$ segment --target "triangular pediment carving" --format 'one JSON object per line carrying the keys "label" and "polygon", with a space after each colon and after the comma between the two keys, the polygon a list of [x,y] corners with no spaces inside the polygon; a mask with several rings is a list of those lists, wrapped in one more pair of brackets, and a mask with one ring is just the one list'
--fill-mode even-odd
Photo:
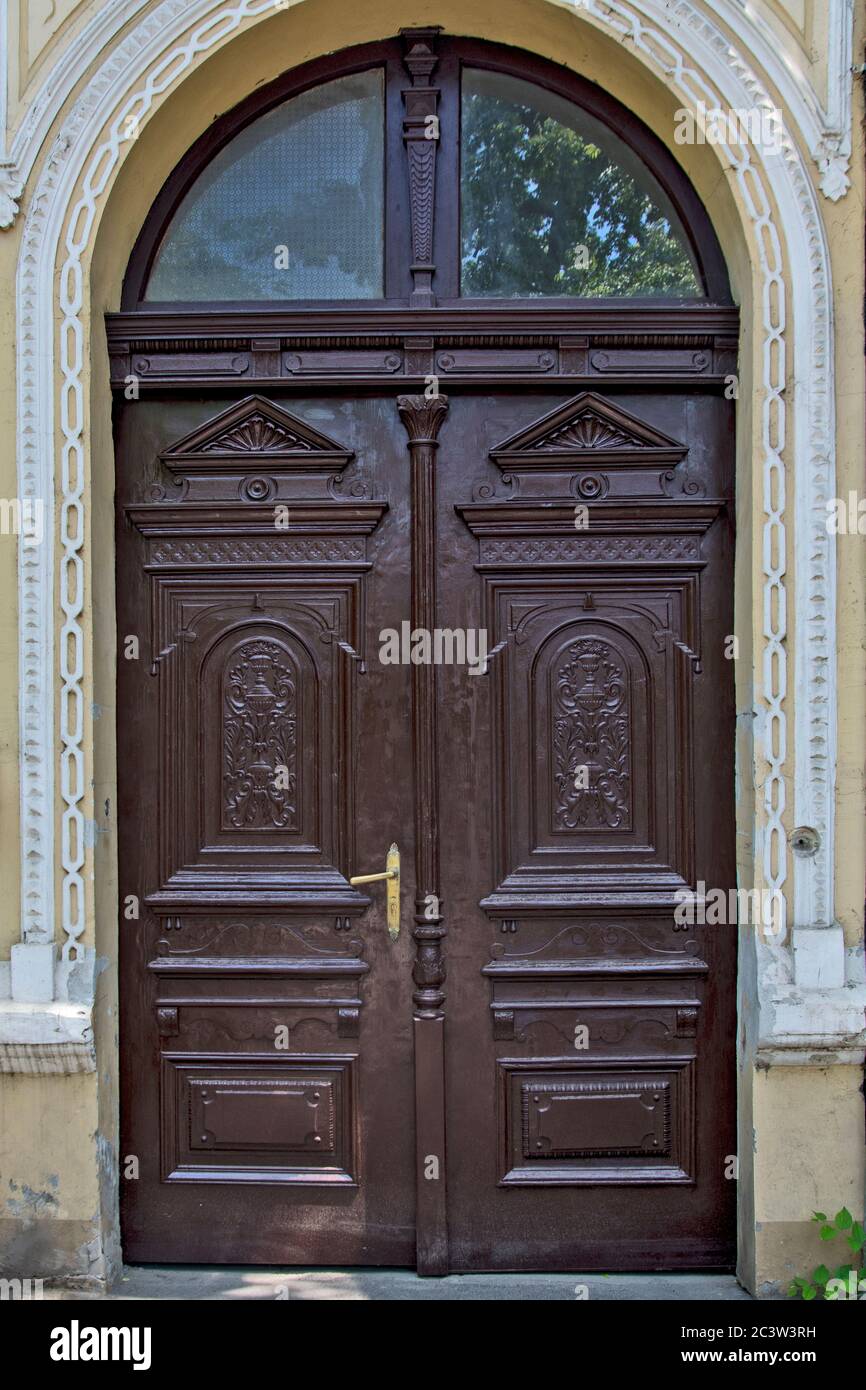
{"label": "triangular pediment carving", "polygon": [[194,463],[213,466],[218,461],[234,461],[234,466],[244,468],[253,460],[266,461],[270,466],[284,462],[296,467],[343,468],[354,454],[300,419],[260,396],[252,395],[231,406],[177,442],[162,454],[162,461],[172,470],[187,469]]}
{"label": "triangular pediment carving", "polygon": [[687,454],[687,447],[652,427],[615,404],[592,392],[584,392],[504,441],[491,451],[490,457],[503,468],[573,469],[590,463],[603,466],[658,467],[678,463]]}

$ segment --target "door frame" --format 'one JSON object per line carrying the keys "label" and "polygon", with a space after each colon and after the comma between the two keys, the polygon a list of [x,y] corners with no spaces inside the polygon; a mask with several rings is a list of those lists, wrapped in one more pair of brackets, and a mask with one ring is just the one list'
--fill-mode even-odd
{"label": "door frame", "polygon": [[[256,92],[207,130],[168,178],[137,239],[124,285],[121,312],[105,317],[113,388],[120,402],[125,382],[141,371],[141,394],[230,390],[222,365],[226,340],[245,363],[243,392],[392,389],[407,435],[411,479],[412,629],[436,627],[434,508],[436,449],[449,404],[445,391],[535,389],[538,393],[624,390],[634,383],[722,395],[726,377],[735,370],[740,314],[733,304],[721,248],[706,211],[676,161],[648,128],[608,93],[552,63],[501,45],[442,36],[435,28],[403,30],[399,39],[346,50],[291,71]],[[617,133],[658,180],[681,220],[707,298],[699,301],[459,298],[459,90],[463,65],[515,76],[567,99]],[[382,64],[385,74],[386,223],[384,300],[361,304],[152,303],[145,296],[148,275],[173,216],[190,188],[229,141],[277,104],[323,82]],[[446,917],[441,908],[436,672],[432,665],[416,664],[411,669],[415,820],[414,1017],[417,1267],[421,1274],[445,1274],[449,1268],[446,1171],[445,1021]],[[374,354],[359,371],[356,355],[373,341],[391,354],[385,378]],[[429,160],[425,124],[430,114],[440,121],[444,147]],[[425,1168],[432,1156],[440,1168],[437,1182],[426,1181]],[[629,366],[614,367],[618,343],[630,353]],[[511,353],[509,369],[502,370],[499,353]],[[422,394],[431,379],[442,394]]]}

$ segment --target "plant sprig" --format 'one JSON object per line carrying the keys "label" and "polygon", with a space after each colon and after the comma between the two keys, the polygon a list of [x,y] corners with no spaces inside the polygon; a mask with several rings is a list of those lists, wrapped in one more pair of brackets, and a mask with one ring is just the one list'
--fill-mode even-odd
{"label": "plant sprig", "polygon": [[818,1265],[812,1272],[811,1277],[796,1276],[788,1289],[789,1296],[807,1301],[819,1298],[833,1301],[850,1296],[847,1290],[853,1287],[856,1291],[864,1277],[863,1262],[863,1253],[866,1242],[866,1232],[862,1223],[855,1220],[849,1210],[843,1206],[832,1219],[822,1212],[813,1212],[812,1221],[820,1226],[820,1239],[826,1242],[843,1238],[853,1257],[859,1257],[856,1263],[846,1263],[831,1269],[825,1264]]}

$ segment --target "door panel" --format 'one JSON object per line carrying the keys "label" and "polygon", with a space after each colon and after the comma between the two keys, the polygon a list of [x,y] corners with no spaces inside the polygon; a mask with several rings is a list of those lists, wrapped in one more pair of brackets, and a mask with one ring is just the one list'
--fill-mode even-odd
{"label": "door panel", "polygon": [[441,747],[443,894],[449,906],[446,1074],[450,1252],[452,1269],[621,1269],[731,1266],[735,1187],[724,1173],[735,1147],[733,1124],[735,927],[679,927],[676,892],[706,884],[733,888],[733,679],[723,642],[732,625],[731,420],[724,402],[709,396],[654,392],[547,399],[516,392],[499,399],[454,398],[439,453],[440,619],[444,626],[487,627],[490,668],[483,678],[443,667],[439,687],[449,732]]}
{"label": "door panel", "polygon": [[123,1240],[127,1259],[409,1265],[415,1250],[410,946],[408,930],[392,944],[385,926],[384,895],[350,887],[350,875],[382,868],[388,845],[399,842],[411,892],[412,823],[407,671],[378,664],[374,634],[407,612],[409,580],[405,443],[392,401],[274,400],[254,397],[240,402],[148,400],[118,410],[118,516],[120,827],[123,1087],[123,1153],[139,1158],[139,1176],[123,1188]]}

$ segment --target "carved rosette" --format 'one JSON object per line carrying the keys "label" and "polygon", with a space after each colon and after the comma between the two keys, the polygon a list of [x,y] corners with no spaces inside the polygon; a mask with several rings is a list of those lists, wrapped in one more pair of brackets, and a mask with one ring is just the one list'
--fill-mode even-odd
{"label": "carved rosette", "polygon": [[296,432],[286,428],[273,419],[267,418],[261,412],[253,411],[202,446],[202,453],[248,453],[260,454],[292,452],[310,452],[314,447],[313,443]]}

